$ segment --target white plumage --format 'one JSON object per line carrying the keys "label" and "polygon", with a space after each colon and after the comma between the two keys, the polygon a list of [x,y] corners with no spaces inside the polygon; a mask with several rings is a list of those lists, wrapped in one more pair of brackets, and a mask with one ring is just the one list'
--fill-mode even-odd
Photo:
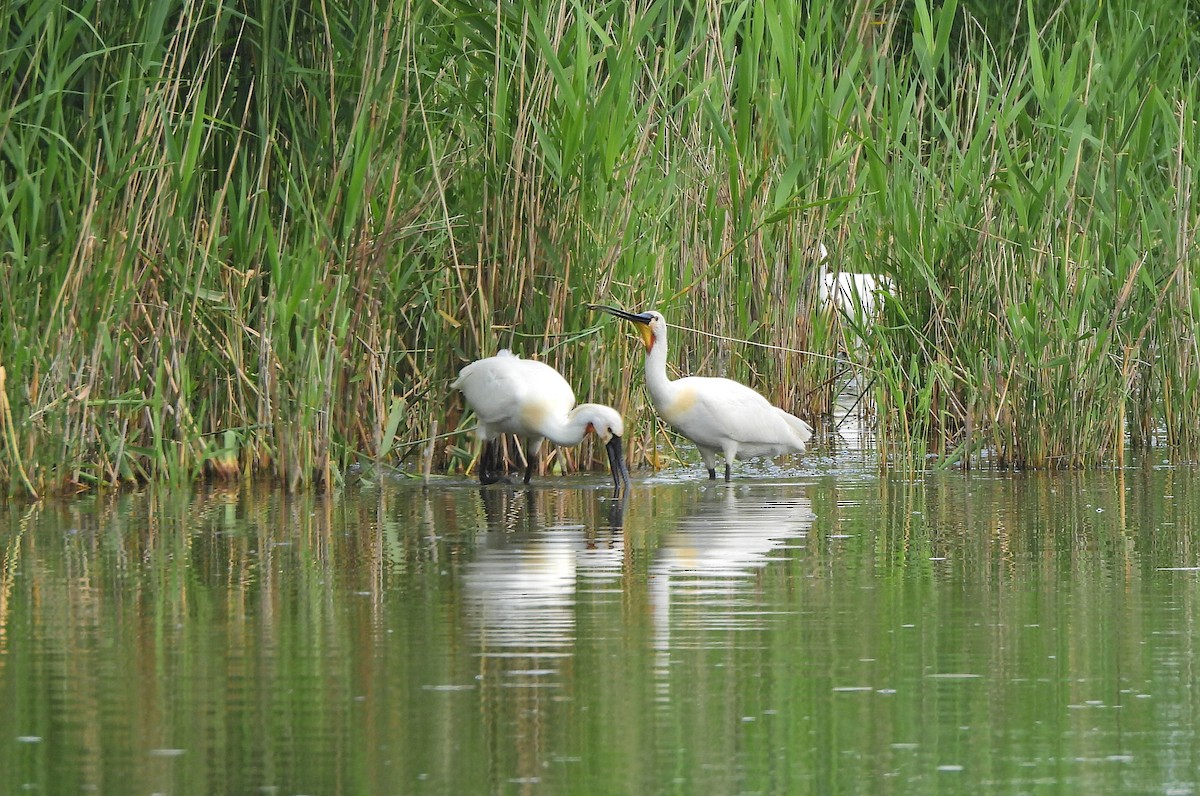
{"label": "white plumage", "polygon": [[465,366],[451,386],[461,391],[468,405],[475,413],[478,424],[474,434],[485,446],[478,470],[481,483],[494,483],[503,477],[495,471],[498,463],[494,440],[502,433],[516,434],[525,440],[527,463],[524,482],[529,483],[537,456],[545,439],[562,446],[578,445],[588,433],[595,433],[606,446],[615,486],[620,491],[629,481],[620,443],[624,430],[621,415],[608,405],[588,403],[576,405],[573,390],[563,377],[551,367],[539,361],[522,359],[502,349],[494,356],[478,360]]}
{"label": "white plumage", "polygon": [[875,319],[883,301],[883,293],[891,294],[894,288],[891,279],[876,274],[843,272],[831,273],[826,265],[828,252],[823,242],[819,247],[819,300],[822,307],[831,306],[855,323],[864,324]]}
{"label": "white plumage", "polygon": [[636,323],[646,349],[645,367],[646,381],[653,405],[660,416],[681,434],[696,444],[711,478],[715,479],[715,455],[720,452],[725,460],[725,480],[731,480],[731,463],[734,459],[802,452],[812,435],[812,428],[804,421],[775,406],[753,389],[729,379],[693,376],[671,381],[666,372],[667,326],[662,314],[654,311],[636,314],[603,305],[590,305],[595,308]]}

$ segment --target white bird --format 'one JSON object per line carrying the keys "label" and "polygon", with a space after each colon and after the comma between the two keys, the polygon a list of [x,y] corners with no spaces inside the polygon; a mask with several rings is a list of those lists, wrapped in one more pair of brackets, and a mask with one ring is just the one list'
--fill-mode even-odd
{"label": "white bird", "polygon": [[829,253],[822,242],[819,246],[819,300],[822,307],[831,306],[856,324],[864,324],[874,319],[882,306],[883,294],[892,294],[894,290],[893,282],[887,277],[868,273],[830,272],[826,263]]}
{"label": "white bird", "polygon": [[812,428],[804,421],[773,405],[755,390],[730,379],[692,376],[672,381],[666,373],[667,325],[661,313],[651,311],[637,314],[604,305],[589,305],[591,309],[601,310],[636,324],[646,350],[645,363],[646,384],[656,411],[666,422],[696,445],[704,461],[710,479],[716,479],[715,456],[719,451],[725,459],[725,481],[731,480],[731,462],[737,457],[772,456],[805,450],[805,442],[812,437]]}
{"label": "white bird", "polygon": [[479,482],[486,484],[500,481],[503,475],[496,473],[499,458],[495,440],[502,433],[515,434],[525,439],[526,467],[524,482],[529,483],[543,440],[548,439],[556,445],[571,446],[579,444],[588,433],[594,433],[605,444],[616,491],[622,492],[629,481],[622,450],[623,421],[619,413],[609,406],[587,403],[576,406],[574,393],[564,378],[553,368],[541,362],[522,359],[507,350],[501,350],[494,356],[478,360],[465,366],[451,386],[460,391],[477,418],[476,438],[485,445],[479,468]]}

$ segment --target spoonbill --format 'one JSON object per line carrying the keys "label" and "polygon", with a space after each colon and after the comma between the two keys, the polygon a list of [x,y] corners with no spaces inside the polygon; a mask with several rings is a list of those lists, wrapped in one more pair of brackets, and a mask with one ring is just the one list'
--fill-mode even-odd
{"label": "spoonbill", "polygon": [[577,446],[588,433],[595,433],[605,445],[616,492],[622,492],[630,482],[622,451],[623,420],[617,411],[606,405],[590,403],[576,405],[575,396],[569,384],[555,369],[539,361],[522,359],[506,349],[491,357],[481,359],[464,366],[451,386],[460,391],[477,418],[476,438],[485,445],[479,465],[479,479],[483,485],[500,481],[503,474],[495,472],[500,462],[495,439],[502,433],[512,433],[525,439],[526,467],[524,483],[529,483],[541,445],[546,438],[560,446]]}
{"label": "spoonbill", "polygon": [[719,451],[725,459],[725,481],[731,481],[731,462],[738,457],[769,456],[805,451],[805,442],[812,437],[812,428],[804,421],[773,405],[758,392],[731,379],[693,376],[672,380],[666,372],[667,342],[667,325],[663,316],[655,311],[632,313],[611,306],[589,305],[590,309],[602,311],[636,324],[645,348],[645,376],[652,403],[659,415],[681,434],[691,440],[699,450],[712,481],[716,479],[715,456]]}
{"label": "spoonbill", "polygon": [[889,278],[870,273],[830,272],[827,265],[828,251],[822,242],[818,248],[819,274],[818,293],[821,307],[831,306],[854,322],[862,324],[874,319],[878,310],[882,307],[882,296],[893,292],[893,283]]}

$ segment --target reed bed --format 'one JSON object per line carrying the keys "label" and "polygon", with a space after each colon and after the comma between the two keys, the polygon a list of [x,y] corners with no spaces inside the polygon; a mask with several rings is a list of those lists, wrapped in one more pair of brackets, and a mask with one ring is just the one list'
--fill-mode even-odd
{"label": "reed bed", "polygon": [[[505,347],[559,366],[582,399],[612,404],[629,416],[634,465],[674,455],[641,390],[640,352],[624,331],[589,314],[588,300],[659,309],[678,326],[671,341],[679,370],[739,377],[820,426],[836,388],[840,348],[862,369],[876,413],[883,466],[1086,467],[1120,463],[1124,447],[1160,444],[1191,458],[1200,443],[1196,175],[1200,37],[1188,2],[1026,3],[1001,12],[987,2],[586,2],[245,3],[221,0],[143,0],[129,4],[17,0],[3,5],[0,123],[0,368],[0,476],[9,494],[83,489],[129,481],[267,477],[293,488],[338,484],[353,464],[409,468],[435,427],[434,467],[461,473],[471,460],[461,403],[447,386],[463,363]],[[880,317],[860,324],[828,315],[816,300],[816,243],[828,245],[834,268],[886,274],[896,286]],[[588,467],[604,458],[589,447],[552,453],[551,467]]]}

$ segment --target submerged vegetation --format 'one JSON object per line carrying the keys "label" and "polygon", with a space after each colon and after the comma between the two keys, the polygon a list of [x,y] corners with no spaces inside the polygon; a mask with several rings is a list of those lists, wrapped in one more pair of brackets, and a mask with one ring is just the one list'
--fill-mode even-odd
{"label": "submerged vegetation", "polygon": [[[1200,37],[1189,2],[1022,3],[1000,14],[995,3],[859,2],[432,2],[319,4],[230,0],[140,0],[130,4],[13,0],[0,9],[0,229],[0,477],[9,493],[79,488],[128,480],[267,474],[293,486],[335,483],[351,463],[412,461],[432,434],[469,424],[448,384],[463,363],[505,347],[559,367],[582,399],[612,404],[627,415],[634,464],[654,459],[667,441],[645,399],[636,344],[584,307],[589,300],[662,310],[683,328],[673,336],[681,370],[739,377],[819,427],[836,387],[840,333],[849,330],[874,404],[886,466],[924,467],[928,461],[1006,467],[1091,466],[1119,461],[1124,445],[1164,444],[1189,457],[1200,447],[1196,174]],[[887,275],[895,286],[878,322],[845,331],[815,301],[818,241],[829,247],[831,267]],[[471,459],[464,437],[449,435],[431,449],[434,467],[461,472]],[[602,449],[569,450],[567,466],[603,462]]]}

